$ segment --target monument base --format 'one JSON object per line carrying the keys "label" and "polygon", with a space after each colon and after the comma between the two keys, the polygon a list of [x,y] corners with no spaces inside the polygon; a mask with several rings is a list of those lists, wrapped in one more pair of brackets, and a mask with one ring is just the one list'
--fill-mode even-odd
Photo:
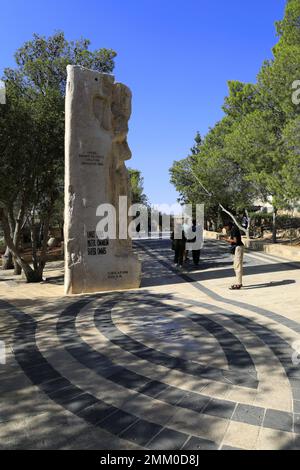
{"label": "monument base", "polygon": [[[71,265],[66,269],[65,290],[66,294],[70,295],[110,291],[132,289],[139,288],[141,281],[141,264],[136,255],[133,255],[125,259],[114,260],[117,262],[111,264],[99,272],[99,268],[95,265],[95,267],[89,266],[88,272],[86,271],[83,263],[75,267]],[[72,281],[72,273],[74,275]]]}

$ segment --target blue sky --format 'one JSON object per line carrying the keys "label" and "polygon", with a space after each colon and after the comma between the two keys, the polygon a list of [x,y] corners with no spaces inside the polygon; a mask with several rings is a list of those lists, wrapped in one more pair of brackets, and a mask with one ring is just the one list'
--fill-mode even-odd
{"label": "blue sky", "polygon": [[133,111],[128,139],[133,155],[129,165],[142,171],[145,182],[145,191],[152,203],[176,203],[177,194],[169,181],[168,171],[174,160],[186,157],[198,129],[202,135],[222,116],[221,106],[227,91],[226,80],[255,81],[257,73],[263,61],[271,56],[271,50],[276,41],[274,22],[283,16],[285,0],[252,0],[246,3],[239,0],[84,0],[42,0],[14,0],[9,2],[1,0],[0,55],[0,76],[4,67],[14,65],[13,54],[25,41],[31,39],[33,32],[49,36],[56,30],[63,30],[69,40],[87,36],[92,42],[92,48],[106,47],[115,49],[118,54],[115,71],[116,79],[128,85],[133,93]]}

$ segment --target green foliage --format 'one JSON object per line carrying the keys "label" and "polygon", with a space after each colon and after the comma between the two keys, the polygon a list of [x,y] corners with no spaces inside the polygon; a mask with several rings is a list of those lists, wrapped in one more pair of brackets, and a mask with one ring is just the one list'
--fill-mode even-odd
{"label": "green foliage", "polygon": [[283,183],[282,169],[285,159],[280,139],[278,139],[276,122],[272,118],[272,113],[265,111],[257,110],[246,116],[234,126],[232,132],[225,138],[225,146],[228,158],[238,163],[243,170],[244,179],[249,182],[252,186],[257,188],[257,196],[266,202],[271,195],[273,197],[273,201],[278,207],[282,206],[285,198]]}
{"label": "green foliage", "polygon": [[28,83],[40,90],[46,90],[50,88],[58,89],[64,95],[66,78],[66,68],[68,64],[78,65],[105,73],[111,73],[114,68],[114,59],[117,53],[111,49],[100,49],[93,51],[89,51],[90,41],[82,38],[76,41],[66,41],[64,33],[59,31],[47,38],[36,34],[33,35],[33,40],[27,42],[16,52],[15,57],[18,67],[17,72],[21,74]]}
{"label": "green foliage", "polygon": [[234,120],[238,119],[257,109],[258,103],[257,94],[258,96],[257,86],[252,84],[247,84],[237,81],[229,81],[228,84],[229,91],[229,95],[225,99],[223,109],[226,115]]}
{"label": "green foliage", "polygon": [[182,200],[190,202],[205,202],[209,209],[220,204],[233,213],[256,206],[258,201],[272,201],[275,210],[289,208],[300,200],[300,107],[292,103],[293,82],[300,79],[300,0],[288,0],[284,19],[276,24],[279,37],[279,41],[274,50],[274,58],[264,63],[259,73],[256,84],[245,84],[238,81],[228,81],[229,92],[223,104],[224,118],[211,129],[200,144],[193,147],[191,156],[174,163],[170,171],[171,181],[179,192]]}
{"label": "green foliage", "polygon": [[198,131],[197,133],[194,140],[195,142],[194,146],[191,149],[191,153],[192,155],[196,155],[198,154],[202,143],[202,139],[200,134]]}
{"label": "green foliage", "polygon": [[[279,230],[300,229],[300,217],[293,217],[289,215],[283,214],[277,216],[277,227]],[[255,213],[251,213],[252,221],[253,226],[259,227],[263,225],[266,230],[271,230],[273,221],[273,213],[257,212],[253,212]]]}
{"label": "green foliage", "polygon": [[286,6],[285,15],[282,21],[277,22],[276,25],[277,32],[280,38],[279,43],[275,46],[274,51],[275,57],[279,53],[281,49],[287,46],[296,45],[300,45],[300,5],[299,0],[288,0]]}
{"label": "green foliage", "polygon": [[[62,220],[62,196],[64,165],[64,100],[66,81],[66,65],[71,64],[79,65],[110,74],[113,71],[115,52],[109,49],[89,50],[90,41],[86,39],[68,42],[62,32],[58,32],[48,38],[36,34],[17,51],[15,55],[17,65],[15,69],[6,69],[4,78],[7,90],[7,105],[0,107],[0,162],[1,166],[0,185],[0,206],[3,225],[10,220],[11,235],[16,243],[21,235],[12,232],[20,231],[25,220],[33,233],[36,224],[42,223],[45,228],[44,239],[47,241],[49,222]],[[34,270],[38,272],[37,279],[41,277],[45,259],[38,262],[33,250]],[[15,223],[21,217],[20,224]],[[33,245],[37,242],[32,240]]]}
{"label": "green foliage", "polygon": [[131,200],[132,204],[141,204],[148,205],[148,199],[146,195],[144,193],[144,181],[140,171],[135,169],[128,168],[129,180],[130,184]]}
{"label": "green foliage", "polygon": [[31,175],[30,160],[34,143],[32,132],[33,124],[34,119],[30,112],[29,104],[22,94],[19,84],[12,81],[6,81],[7,104],[0,107],[0,164],[1,168],[0,177],[0,202],[1,206],[10,206],[19,198],[22,193],[28,186],[28,181]]}

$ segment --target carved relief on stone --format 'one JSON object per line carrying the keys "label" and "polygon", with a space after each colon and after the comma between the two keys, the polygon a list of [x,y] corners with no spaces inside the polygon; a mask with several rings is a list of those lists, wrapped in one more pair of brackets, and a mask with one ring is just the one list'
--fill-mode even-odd
{"label": "carved relief on stone", "polygon": [[[130,159],[132,155],[127,140],[128,128],[128,124],[131,114],[131,103],[132,95],[130,89],[126,86],[120,83],[116,83],[113,88],[112,103],[112,117],[113,139],[112,151],[113,155],[113,159],[115,166],[112,173],[113,178],[112,179],[116,185],[117,190],[114,194],[115,207],[119,209],[118,201],[120,196],[128,196],[128,207],[131,203],[131,199],[128,172],[124,162]],[[119,245],[118,254],[121,255],[131,249],[131,243],[129,239],[124,240],[119,240]],[[117,222],[117,230],[119,230],[119,225]],[[129,219],[127,216],[127,220],[129,224]]]}
{"label": "carved relief on stone", "polygon": [[132,252],[131,240],[118,240],[118,225],[117,227],[117,240],[110,240],[105,244],[95,238],[94,234],[98,220],[96,214],[97,208],[100,204],[107,203],[113,204],[117,211],[117,221],[119,217],[119,196],[129,196],[128,173],[124,162],[132,157],[127,141],[128,123],[131,113],[131,93],[128,87],[120,83],[115,84],[113,76],[92,71],[76,66],[68,66],[68,75],[66,99],[66,131],[65,224],[65,246],[66,266],[65,287],[66,293],[79,293],[115,289],[138,287],[140,282],[141,265],[137,258]]}

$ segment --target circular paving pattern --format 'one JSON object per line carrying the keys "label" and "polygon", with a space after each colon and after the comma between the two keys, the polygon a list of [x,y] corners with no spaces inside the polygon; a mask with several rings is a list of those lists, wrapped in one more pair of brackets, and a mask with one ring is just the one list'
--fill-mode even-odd
{"label": "circular paving pattern", "polygon": [[0,305],[18,321],[12,348],[15,358],[25,374],[47,399],[91,426],[109,433],[111,439],[118,438],[124,447],[129,443],[136,448],[190,450],[204,449],[259,448],[259,439],[281,439],[284,448],[299,448],[300,428],[300,369],[292,364],[292,343],[299,335],[299,325],[283,316],[236,301],[225,300],[226,308],[219,306],[217,295],[197,283],[186,273],[181,276],[215,302],[210,303],[187,296],[136,291],[80,297],[77,301],[69,299],[61,313],[39,321],[2,300]]}
{"label": "circular paving pattern", "polygon": [[[288,378],[293,398],[299,398],[299,370],[291,365],[290,345],[273,330],[249,319],[223,310],[218,313],[198,314],[190,309],[168,304],[151,295],[142,297],[147,317],[144,323],[137,324],[134,320],[141,301],[139,295],[134,293],[123,293],[117,295],[85,298],[69,305],[61,314],[56,324],[57,337],[69,355],[104,381],[111,383],[111,400],[101,399],[101,388],[97,396],[80,387],[64,374],[43,355],[37,344],[37,324],[30,316],[15,311],[19,326],[15,334],[14,353],[19,364],[29,379],[60,406],[93,425],[148,449],[215,449],[219,448],[221,443],[210,438],[214,432],[207,427],[225,429],[229,423],[236,422],[264,428],[292,433],[300,433],[297,414],[288,411],[272,409],[226,399],[217,398],[208,390],[211,384],[221,385],[227,390],[236,388],[254,392],[259,397],[259,380],[255,361],[241,340],[225,326],[228,318],[243,329],[243,335],[255,336],[267,347],[269,356],[274,355]],[[153,421],[143,418],[144,410],[136,406],[135,412],[126,412],[126,402],[134,403],[136,395],[146,397],[149,408],[161,403],[174,411],[175,419],[160,423],[159,412]],[[204,341],[208,348],[216,343],[222,352],[223,367],[217,367],[206,364],[206,355],[202,356]],[[184,322],[192,329],[194,344],[192,352],[182,349],[184,342],[182,326]],[[190,412],[195,415],[192,423],[182,427],[176,417],[177,410]],[[85,329],[90,332],[90,342],[81,336],[76,325],[76,320],[81,314],[85,320]],[[115,385],[129,392],[134,392],[123,399],[124,407],[114,396]],[[115,352],[101,346],[101,338],[111,343],[117,350],[120,358],[126,353],[125,360],[117,361]],[[175,344],[181,338],[177,348],[172,348],[173,354],[163,351],[169,345],[168,338],[172,332]],[[156,340],[155,334],[159,329],[164,333],[159,337],[160,347],[155,349],[146,342]],[[118,327],[118,321],[122,321],[122,313],[127,321],[128,334]],[[182,386],[171,386],[174,372],[179,374]],[[199,383],[200,392],[190,389],[189,384]],[[211,306],[198,303],[201,309],[213,310]],[[197,343],[202,345],[197,361]],[[148,363],[147,373],[143,373],[144,363]],[[121,305],[120,313],[114,313],[114,309]],[[199,427],[193,428],[199,416]],[[155,325],[154,338],[151,330]],[[135,333],[130,335],[130,326]]]}

